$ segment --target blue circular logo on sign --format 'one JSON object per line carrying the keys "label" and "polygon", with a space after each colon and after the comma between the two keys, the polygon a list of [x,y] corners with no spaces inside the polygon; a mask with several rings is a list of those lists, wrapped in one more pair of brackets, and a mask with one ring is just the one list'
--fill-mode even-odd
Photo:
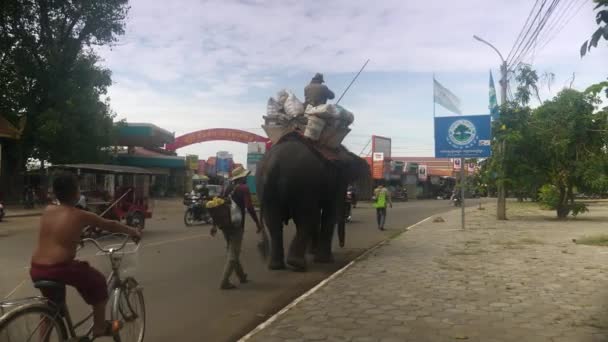
{"label": "blue circular logo on sign", "polygon": [[461,119],[453,122],[450,126],[448,130],[447,140],[450,145],[455,148],[467,148],[473,146],[478,139],[477,135],[477,131],[475,125],[470,121],[465,119]]}

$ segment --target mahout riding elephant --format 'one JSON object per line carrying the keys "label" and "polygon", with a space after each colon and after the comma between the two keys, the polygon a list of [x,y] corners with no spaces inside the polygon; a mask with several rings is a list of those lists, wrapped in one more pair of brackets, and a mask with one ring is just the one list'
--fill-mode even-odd
{"label": "mahout riding elephant", "polygon": [[[345,197],[348,184],[369,172],[369,167],[366,161],[342,148],[338,160],[329,160],[309,143],[305,142],[302,137],[295,135],[284,139],[270,149],[258,165],[256,174],[257,192],[261,207],[261,215],[270,235],[270,256],[269,269],[285,269],[285,260],[288,266],[301,271],[306,269],[305,255],[308,243],[312,241],[315,262],[333,262],[332,241],[336,224],[338,224],[340,240],[340,245],[343,246],[345,237],[344,214]],[[285,259],[283,244],[283,226],[292,219],[296,227],[296,234],[289,248],[287,259]]]}

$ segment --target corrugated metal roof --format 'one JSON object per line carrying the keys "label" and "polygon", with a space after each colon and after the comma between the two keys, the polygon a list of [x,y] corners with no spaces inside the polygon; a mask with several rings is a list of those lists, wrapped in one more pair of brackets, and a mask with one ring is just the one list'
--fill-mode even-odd
{"label": "corrugated metal roof", "polygon": [[139,174],[150,175],[154,174],[154,173],[146,169],[135,167],[118,165],[102,164],[64,164],[60,165],[54,165],[50,168],[63,169],[79,169],[84,170],[99,171],[103,172],[121,174],[121,173],[128,174]]}

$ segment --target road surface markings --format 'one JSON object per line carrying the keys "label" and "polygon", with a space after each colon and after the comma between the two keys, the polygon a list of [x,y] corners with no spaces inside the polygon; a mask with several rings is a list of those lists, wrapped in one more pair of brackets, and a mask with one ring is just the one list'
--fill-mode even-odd
{"label": "road surface markings", "polygon": [[[236,342],[244,342],[249,340],[255,335],[267,327],[299,303],[312,295],[331,281],[350,268],[354,264],[390,241],[390,237],[378,243],[369,249],[340,269],[300,296],[293,301],[281,310],[259,325],[253,330]],[[431,219],[434,215],[432,215],[406,228],[405,231],[409,231],[423,223]]]}
{"label": "road surface markings", "polygon": [[4,299],[7,299],[11,297],[25,282],[27,280],[25,279],[19,283],[7,296],[6,295]]}
{"label": "road surface markings", "polygon": [[211,238],[210,233],[205,233],[203,234],[192,235],[188,236],[174,239],[157,241],[152,243],[144,244],[143,247],[150,247],[162,245],[169,243],[179,242],[198,238]]}

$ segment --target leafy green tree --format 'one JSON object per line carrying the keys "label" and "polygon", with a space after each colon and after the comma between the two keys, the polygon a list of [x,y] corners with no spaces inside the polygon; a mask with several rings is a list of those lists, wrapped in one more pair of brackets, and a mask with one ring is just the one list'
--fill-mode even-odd
{"label": "leafy green tree", "polygon": [[592,35],[591,38],[583,43],[580,49],[581,58],[582,57],[593,48],[597,47],[598,44],[601,39],[608,40],[608,0],[593,0],[596,4],[595,9],[598,10],[596,17],[596,22],[599,26],[596,30]]}
{"label": "leafy green tree", "polygon": [[594,114],[594,103],[596,99],[584,93],[571,89],[564,89],[555,98],[534,109],[530,123],[535,139],[535,149],[542,158],[542,162],[537,165],[547,178],[547,183],[555,187],[558,193],[558,199],[556,209],[558,218],[564,218],[571,212],[578,213],[582,208],[574,203],[574,188],[603,189],[607,185],[606,178],[606,147],[608,142],[606,132],[608,114],[604,111]]}
{"label": "leafy green tree", "polygon": [[539,90],[538,86],[539,78],[537,72],[528,64],[521,64],[517,69],[515,79],[518,83],[515,95],[515,100],[523,106],[527,106],[531,99],[533,95],[538,99],[539,103],[543,103],[542,102],[539,95]]}
{"label": "leafy green tree", "polygon": [[528,197],[536,201],[538,190],[545,182],[543,167],[543,156],[536,147],[537,141],[534,130],[530,125],[531,117],[531,109],[513,102],[503,107],[500,118],[494,122],[494,137],[500,141],[504,139],[506,143],[506,150],[499,156],[503,159],[492,158],[485,169],[488,174],[486,181],[492,182],[490,175],[499,175],[501,167],[504,171],[504,177],[495,180],[504,182],[505,189],[521,201]]}
{"label": "leafy green tree", "polygon": [[[101,101],[100,96],[104,94],[111,83],[110,71],[99,66],[99,59],[93,51],[92,46],[112,44],[124,33],[125,20],[129,9],[128,0],[71,1],[67,0],[13,0],[0,2],[0,113],[14,123],[25,117],[27,122],[22,140],[8,147],[15,161],[12,166],[23,168],[28,157],[56,163],[71,161],[96,161],[103,157],[99,148],[110,145],[112,117],[108,102]],[[18,170],[8,170],[13,174],[18,174]]]}

